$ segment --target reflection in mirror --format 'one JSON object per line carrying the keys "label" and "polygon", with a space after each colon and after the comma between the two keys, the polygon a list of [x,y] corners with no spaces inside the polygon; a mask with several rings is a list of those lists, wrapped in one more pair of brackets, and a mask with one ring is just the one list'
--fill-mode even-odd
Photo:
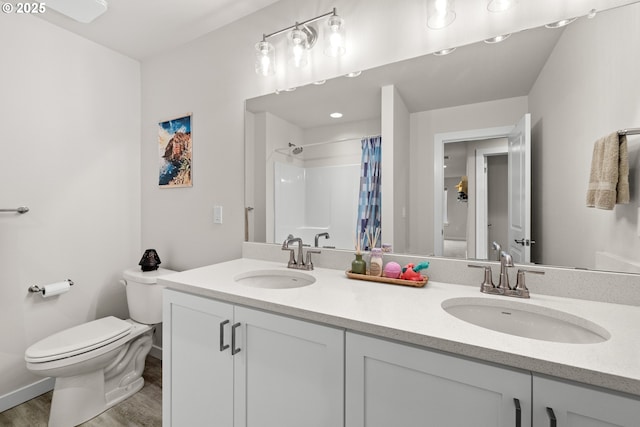
{"label": "reflection in mirror", "polygon": [[[302,173],[323,163],[327,168],[335,147],[355,146],[339,167],[359,164],[359,141],[363,136],[383,134],[383,154],[393,152],[393,160],[382,165],[383,178],[391,181],[387,191],[383,190],[383,243],[392,243],[396,252],[495,259],[494,241],[511,252],[509,237],[504,238],[504,197],[500,195],[509,181],[502,174],[510,166],[499,156],[481,147],[470,148],[460,141],[448,145],[465,147],[476,155],[466,157],[467,170],[441,176],[443,185],[435,187],[437,164],[443,165],[445,152],[434,152],[437,135],[480,129],[512,127],[525,113],[531,113],[531,232],[524,238],[537,243],[528,247],[532,262],[585,268],[640,272],[640,239],[638,235],[638,137],[629,137],[631,204],[616,206],[612,212],[585,208],[585,197],[594,140],[621,128],[640,127],[640,113],[638,109],[640,57],[628,53],[640,51],[639,25],[640,3],[633,4],[601,12],[594,19],[581,18],[563,29],[538,28],[516,33],[500,44],[479,43],[459,47],[453,54],[442,57],[428,55],[364,71],[358,78],[337,77],[321,85],[309,85],[296,90],[247,100],[246,128],[247,160],[247,206],[254,207],[249,220],[250,241],[279,243],[283,233],[300,234],[301,230],[276,229],[275,209],[288,213],[297,208],[288,201],[281,207],[275,195],[275,160]],[[325,178],[317,179],[324,183],[297,197],[314,211],[329,212],[337,201],[329,201]],[[436,212],[433,205],[443,198],[447,187],[447,224],[441,232],[448,247],[437,248],[436,216],[444,214],[444,206]],[[330,240],[323,239],[321,245],[353,249],[353,230],[345,236],[330,231]],[[476,172],[478,162],[487,166],[487,195],[479,198]],[[458,203],[456,186],[465,174],[468,178],[468,201]],[[327,227],[327,221],[314,221],[304,242],[313,244],[315,234]],[[485,223],[473,214],[482,203],[487,207]],[[308,159],[300,157],[313,149],[328,151]],[[302,147],[302,154],[289,154],[289,143]],[[341,188],[351,186],[346,176],[339,179]],[[332,112],[342,112],[341,120],[329,117]],[[479,230],[486,230],[486,239],[478,238]],[[343,205],[358,203],[344,200]]]}

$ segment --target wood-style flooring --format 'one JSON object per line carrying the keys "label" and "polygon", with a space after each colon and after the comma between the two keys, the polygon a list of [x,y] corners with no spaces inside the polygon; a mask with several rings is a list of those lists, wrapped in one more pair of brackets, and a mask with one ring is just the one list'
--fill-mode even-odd
{"label": "wood-style flooring", "polygon": [[[162,361],[153,357],[147,357],[143,376],[145,380],[144,386],[140,391],[124,401],[81,425],[83,427],[160,427],[162,423]],[[0,413],[0,427],[47,427],[52,392],[48,392],[22,404]]]}

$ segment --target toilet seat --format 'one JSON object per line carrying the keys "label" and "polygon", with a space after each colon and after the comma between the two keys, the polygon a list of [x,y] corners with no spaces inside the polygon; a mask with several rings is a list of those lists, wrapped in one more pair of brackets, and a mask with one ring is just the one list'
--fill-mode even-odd
{"label": "toilet seat", "polygon": [[124,337],[131,333],[132,325],[131,323],[112,316],[108,316],[61,331],[46,338],[34,344],[27,349],[25,353],[25,361],[32,363],[42,363],[60,359],[66,358],[93,350],[107,345]]}

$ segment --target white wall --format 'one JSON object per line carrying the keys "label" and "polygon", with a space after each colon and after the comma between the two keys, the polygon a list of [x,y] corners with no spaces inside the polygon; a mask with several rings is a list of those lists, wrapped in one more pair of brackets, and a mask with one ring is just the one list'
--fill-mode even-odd
{"label": "white wall", "polygon": [[[0,209],[27,205],[31,211],[23,215],[0,213],[0,371],[0,397],[40,379],[27,371],[23,357],[25,349],[34,342],[60,330],[106,315],[128,317],[124,289],[118,282],[124,269],[136,266],[142,254],[140,243],[140,74],[139,63],[34,17],[13,14],[1,16],[0,39],[4,41],[1,62],[3,84],[0,88],[1,145],[4,159],[0,174]],[[69,278],[76,282],[70,292],[46,300],[26,290],[32,285],[60,281]]]}
{"label": "white wall", "polygon": [[[420,195],[420,197],[411,197],[410,209],[409,240],[409,248],[407,252],[419,254],[432,254],[434,237],[433,232],[433,176],[433,153],[434,135],[438,133],[451,132],[514,125],[528,110],[527,96],[519,97],[449,108],[434,110],[411,114],[410,185],[410,195]],[[467,170],[468,175],[472,175],[472,171]],[[468,209],[476,209],[470,204]]]}
{"label": "white wall", "polygon": [[[536,241],[533,251],[535,258],[543,263],[553,259],[554,264],[587,267],[594,267],[595,251],[606,251],[636,261],[640,261],[640,239],[637,232],[640,176],[637,171],[640,166],[640,136],[629,137],[631,202],[627,205],[619,205],[612,211],[585,208],[585,203],[594,140],[617,130],[632,127],[640,127],[640,56],[636,53],[640,34],[640,4],[636,4],[601,14],[595,20],[580,20],[567,27],[538,78],[529,96],[532,117],[533,199],[533,236]],[[565,172],[570,164],[572,173]],[[535,189],[545,188],[544,192]]]}

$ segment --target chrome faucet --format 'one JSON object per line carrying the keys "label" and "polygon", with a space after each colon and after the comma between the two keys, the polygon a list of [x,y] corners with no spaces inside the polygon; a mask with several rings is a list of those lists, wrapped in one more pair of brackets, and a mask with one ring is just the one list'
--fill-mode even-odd
{"label": "chrome faucet", "polygon": [[501,245],[495,241],[492,242],[492,247],[497,254],[497,260],[500,261],[501,249]]}
{"label": "chrome faucet", "polygon": [[315,235],[315,247],[318,247],[319,243],[319,239],[320,237],[324,237],[329,240],[330,236],[328,232],[324,232]]}
{"label": "chrome faucet", "polygon": [[498,286],[494,285],[492,279],[492,271],[490,265],[477,265],[469,264],[468,267],[480,268],[484,269],[484,279],[480,286],[480,290],[482,293],[502,295],[511,297],[524,298],[530,298],[530,293],[525,283],[525,273],[531,273],[543,275],[544,271],[537,270],[519,269],[517,272],[517,280],[516,284],[513,288],[509,285],[508,268],[514,266],[512,256],[504,251],[500,251],[500,276]]}
{"label": "chrome faucet", "polygon": [[512,289],[509,284],[508,270],[506,268],[514,266],[512,256],[504,251],[500,251],[500,271],[499,282],[497,288],[503,291],[501,293],[507,294]]}
{"label": "chrome faucet", "polygon": [[[311,260],[311,253],[319,253],[321,252],[318,250],[307,249],[307,258],[305,263],[303,249],[303,243],[301,238],[289,235],[284,241],[282,246],[282,250],[286,250],[290,251],[290,255],[287,267],[290,268],[306,270],[313,270],[313,264]],[[297,261],[295,255],[295,249],[289,248],[289,243],[298,243],[298,256]]]}

